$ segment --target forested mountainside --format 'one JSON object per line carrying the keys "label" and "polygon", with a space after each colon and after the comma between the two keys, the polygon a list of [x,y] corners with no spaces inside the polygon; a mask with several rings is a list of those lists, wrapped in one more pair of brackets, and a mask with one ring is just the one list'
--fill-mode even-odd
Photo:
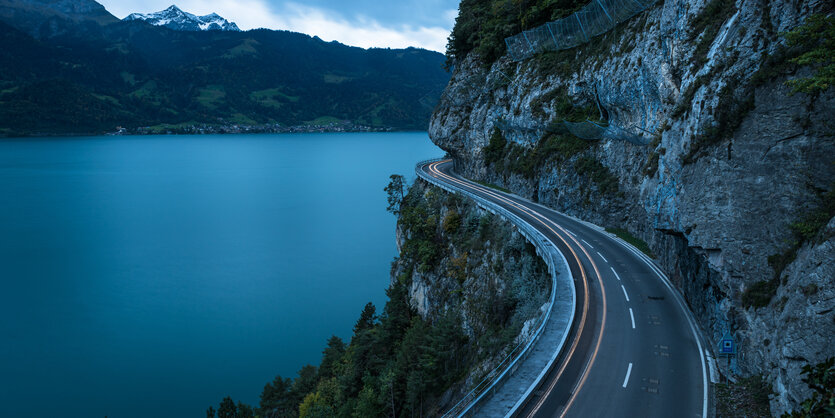
{"label": "forested mountainside", "polygon": [[119,20],[94,0],[0,0],[0,20],[9,24],[35,37],[47,37],[80,26],[89,26],[93,27],[118,22]]}
{"label": "forested mountainside", "polygon": [[[739,351],[729,367],[721,361],[721,375],[743,382],[765,381],[772,414],[801,409],[812,392],[804,381],[803,368],[832,357],[835,326],[835,146],[833,57],[835,34],[832,2],[822,1],[666,0],[642,3],[648,8],[596,36],[579,33],[530,32],[522,44],[525,54],[508,54],[505,38],[579,11],[588,1],[555,1],[463,0],[448,48],[448,64],[455,72],[432,117],[429,136],[455,159],[457,170],[467,177],[498,185],[572,215],[608,227],[625,229],[648,242],[659,262],[685,296],[713,347],[726,335],[739,343]],[[565,49],[550,48],[569,36],[582,37],[577,46]]]}
{"label": "forested mountainside", "polygon": [[[292,32],[267,30],[186,32],[153,26],[141,21],[101,21],[97,8],[96,18],[56,11],[49,7],[62,4],[29,0],[8,0],[0,5],[0,135],[10,136],[40,134],[105,133],[120,127],[256,124],[302,125],[346,121],[359,125],[400,129],[426,129],[429,117],[450,74],[441,68],[445,58],[439,53],[418,49],[361,49]],[[23,5],[29,19],[16,19]]]}

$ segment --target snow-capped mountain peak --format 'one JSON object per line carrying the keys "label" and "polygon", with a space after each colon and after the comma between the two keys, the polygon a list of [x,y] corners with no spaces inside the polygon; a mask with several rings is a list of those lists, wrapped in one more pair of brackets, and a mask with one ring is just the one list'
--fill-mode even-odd
{"label": "snow-capped mountain peak", "polygon": [[162,11],[147,14],[139,13],[134,13],[126,17],[124,20],[142,20],[156,26],[164,26],[174,30],[187,31],[205,31],[210,30],[241,31],[234,22],[230,22],[215,13],[203,16],[197,16],[179,9],[175,4]]}

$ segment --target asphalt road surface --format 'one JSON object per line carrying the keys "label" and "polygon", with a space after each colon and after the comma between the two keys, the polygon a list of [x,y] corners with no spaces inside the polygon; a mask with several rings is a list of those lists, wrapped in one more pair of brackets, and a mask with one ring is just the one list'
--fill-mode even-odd
{"label": "asphalt road surface", "polygon": [[539,230],[555,243],[568,261],[577,289],[577,309],[569,341],[547,375],[514,415],[528,417],[702,417],[708,416],[708,365],[704,351],[706,347],[683,299],[648,257],[598,228],[514,195],[501,192],[472,182],[454,174],[451,159],[423,165],[420,169],[438,180],[452,184],[495,202],[512,211]]}

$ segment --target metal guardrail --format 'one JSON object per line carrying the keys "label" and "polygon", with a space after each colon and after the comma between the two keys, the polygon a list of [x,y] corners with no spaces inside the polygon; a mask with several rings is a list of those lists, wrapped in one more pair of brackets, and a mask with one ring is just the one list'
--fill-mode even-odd
{"label": "metal guardrail", "polygon": [[[436,158],[418,162],[415,169],[417,175],[426,181],[451,193],[459,193],[472,199],[482,208],[503,218],[514,224],[522,235],[535,246],[537,252],[547,264],[552,278],[552,284],[549,302],[549,308],[541,314],[537,329],[532,338],[526,343],[520,343],[478,384],[444,415],[444,417],[467,416],[475,412],[475,408],[489,395],[493,394],[505,380],[516,371],[521,361],[527,358],[531,351],[530,349],[539,339],[552,312],[556,295],[557,279],[557,271],[556,266],[559,261],[567,263],[557,249],[542,233],[513,213],[495,203],[485,199],[466,190],[450,184],[444,183],[424,172],[421,167],[430,163],[444,160],[444,158]],[[564,346],[566,340],[565,335],[556,351],[561,351]],[[574,278],[568,278],[572,283]],[[571,307],[572,313],[576,307]]]}

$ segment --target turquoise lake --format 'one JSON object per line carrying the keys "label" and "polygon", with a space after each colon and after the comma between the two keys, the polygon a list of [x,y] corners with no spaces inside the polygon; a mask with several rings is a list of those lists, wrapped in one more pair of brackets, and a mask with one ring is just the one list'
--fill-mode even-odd
{"label": "turquoise lake", "polygon": [[364,304],[371,301],[382,311],[391,262],[396,255],[394,216],[386,211],[385,187],[390,173],[404,174],[412,182],[416,161],[442,155],[424,133],[324,134],[113,137],[0,140],[0,336],[0,415],[14,417],[202,417],[225,396],[256,406],[263,386],[278,374],[292,378],[303,364],[318,364],[327,339],[333,334],[347,340]]}

